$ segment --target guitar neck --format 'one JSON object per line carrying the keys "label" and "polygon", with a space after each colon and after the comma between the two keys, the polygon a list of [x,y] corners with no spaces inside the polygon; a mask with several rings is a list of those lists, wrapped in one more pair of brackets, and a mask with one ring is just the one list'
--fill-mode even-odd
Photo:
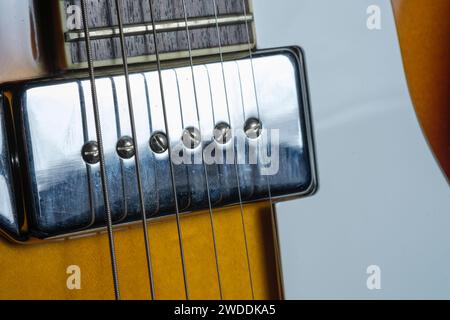
{"label": "guitar neck", "polygon": [[[2,19],[0,25],[4,31],[0,35],[0,40],[10,45],[1,47],[0,52],[3,61],[8,61],[8,65],[2,65],[2,72],[0,76],[0,83],[39,77],[47,77],[70,70],[87,68],[80,0],[46,1],[23,0],[18,2],[4,1],[0,2],[0,11],[11,13]],[[217,24],[221,33],[221,50],[224,54],[247,51],[249,43],[253,47],[257,44],[254,34],[252,6],[249,0],[218,0],[216,13],[211,0],[186,1],[187,23],[191,33],[190,37],[192,50],[191,54],[195,57],[215,55],[219,53],[219,43],[216,30]],[[88,19],[93,50],[92,54],[97,67],[119,66],[122,62],[116,9],[113,1],[93,0],[88,2]],[[154,18],[160,46],[161,60],[174,62],[189,57],[187,38],[185,33],[186,23],[184,17],[182,0],[164,2],[152,0],[156,9]],[[123,1],[124,22],[129,64],[153,64],[156,59],[152,36],[152,24],[148,1],[134,0]],[[10,41],[10,39],[30,39],[30,41]]]}

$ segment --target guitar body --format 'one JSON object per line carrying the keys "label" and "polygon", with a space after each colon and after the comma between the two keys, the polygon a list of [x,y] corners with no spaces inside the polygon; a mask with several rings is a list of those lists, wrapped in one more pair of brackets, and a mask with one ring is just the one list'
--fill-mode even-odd
{"label": "guitar body", "polygon": [[[317,42],[303,36],[308,23],[316,27],[318,23],[307,19],[327,19],[326,14],[317,17],[310,14],[328,10],[343,15],[338,20],[350,24],[355,28],[365,28],[366,8],[376,2],[382,7],[383,28],[373,33],[392,32],[391,20],[395,14],[409,88],[424,135],[420,132],[419,123],[416,118],[408,120],[415,123],[413,139],[417,138],[422,152],[427,154],[425,164],[430,166],[429,173],[436,179],[426,180],[436,182],[436,200],[441,202],[436,207],[434,213],[439,216],[444,208],[449,209],[448,184],[444,175],[450,173],[450,147],[448,74],[449,64],[447,39],[449,3],[445,0],[436,0],[431,4],[423,0],[394,0],[392,9],[389,1],[343,1],[350,8],[361,11],[359,16],[353,12],[347,14],[339,10],[333,1],[286,0],[277,2],[259,0],[253,4],[257,44],[258,49],[292,46],[302,46],[311,83],[311,106],[315,130],[320,132],[316,143],[321,188],[316,196],[324,195],[320,203],[338,201],[326,192],[336,184],[329,177],[330,170],[341,170],[339,166],[331,168],[331,160],[324,162],[320,158],[332,152],[320,145],[324,130],[340,131],[344,125],[338,117],[323,123],[327,110],[322,106],[315,108],[321,79],[310,74],[317,68],[318,58],[330,62],[334,53],[329,51],[319,52],[320,43],[328,40],[320,38],[320,30],[315,30]],[[348,291],[341,288],[346,284],[329,281],[330,287],[325,289],[315,282],[327,272],[333,273],[333,266],[316,265],[323,261],[315,254],[324,247],[324,252],[340,251],[329,244],[329,239],[324,239],[324,230],[339,229],[339,225],[322,227],[306,210],[327,210],[318,205],[314,208],[314,197],[276,205],[276,220],[272,216],[271,203],[266,201],[244,205],[246,235],[242,231],[241,211],[239,207],[225,207],[214,210],[215,233],[222,289],[224,299],[252,299],[252,285],[255,299],[355,297],[367,297],[357,289]],[[4,239],[0,239],[0,299],[113,299],[114,295],[107,233],[80,237],[76,239],[34,242],[21,244]],[[35,24],[38,19],[31,0],[9,1],[0,2],[0,42],[11,44],[0,48],[0,83],[6,84],[46,77],[58,73],[50,66],[44,53],[50,40],[37,33]],[[204,211],[181,217],[190,299],[220,299],[220,294],[215,263],[209,212]],[[186,299],[178,240],[177,223],[174,215],[149,223],[149,238],[151,245],[156,299]],[[115,239],[119,279],[122,299],[150,299],[145,250],[140,224],[116,230]],[[334,48],[338,53],[344,51],[351,55],[351,35],[339,40],[343,48]],[[354,220],[343,224],[353,223],[357,228],[370,228],[370,222],[358,221],[357,215],[351,215]],[[364,198],[365,186],[355,185],[353,193],[356,198]],[[299,235],[306,229],[318,235],[309,242]],[[343,108],[352,98],[336,94]],[[404,115],[410,118],[415,112],[410,104]],[[332,260],[344,259],[348,251],[342,250],[342,256],[334,256]],[[378,263],[367,255],[367,266]],[[448,246],[436,250],[448,256]],[[365,277],[365,269],[354,271],[362,273],[358,277]],[[364,137],[365,133],[354,132],[354,136]],[[371,250],[369,246],[356,249],[362,251]],[[298,36],[288,36],[301,28]],[[373,48],[384,45],[376,40]],[[359,120],[350,116],[348,121],[352,123]],[[70,286],[79,280],[81,287]],[[345,282],[346,276],[334,275]],[[326,28],[332,28],[332,24],[323,22]],[[444,218],[442,227],[450,226]],[[380,122],[379,129],[383,130],[384,123]],[[309,54],[323,54],[319,58]],[[310,61],[315,65],[311,68],[307,65]],[[432,288],[424,294],[432,295]],[[383,152],[384,145],[376,146]],[[297,223],[311,224],[298,227]],[[323,263],[328,264],[330,260],[324,258]],[[394,291],[386,296],[395,297]],[[398,289],[401,298],[404,290]],[[338,210],[335,215],[345,215]],[[249,254],[250,269],[246,258]],[[351,237],[350,242],[359,240]],[[406,88],[406,81],[400,81]],[[330,235],[338,237],[339,232]],[[312,259],[309,263],[302,259]],[[424,137],[430,142],[426,145]]]}
{"label": "guitar body", "polygon": [[[102,235],[78,240],[29,246],[17,245],[2,241],[1,246],[3,254],[2,267],[5,271],[2,277],[1,299],[114,299],[109,262],[107,235]],[[270,211],[265,205],[250,206],[246,211],[254,283],[258,299],[279,299],[272,226]],[[217,229],[217,234],[220,245],[221,266],[224,295],[228,299],[251,299],[251,289],[249,283],[240,220],[240,212],[236,209],[229,209],[224,211],[215,224],[225,226]],[[193,299],[220,299],[218,285],[205,286],[205,283],[217,283],[213,257],[214,253],[211,243],[211,235],[205,232],[209,225],[208,213],[204,213],[183,220],[184,236],[186,240],[186,261],[195,261],[188,270],[191,281],[190,292]],[[168,221],[152,224],[149,230],[154,248],[154,269],[156,288],[158,299],[184,299],[183,275],[180,265],[180,256],[177,245],[176,222],[172,219]],[[121,284],[122,299],[149,299],[147,275],[145,265],[145,252],[141,229],[135,228],[116,233],[117,251]],[[69,275],[66,270],[73,265],[81,267],[81,290],[69,290],[66,285]],[[204,254],[206,258],[198,258],[199,252]],[[18,264],[11,266],[12,261],[22,261]]]}

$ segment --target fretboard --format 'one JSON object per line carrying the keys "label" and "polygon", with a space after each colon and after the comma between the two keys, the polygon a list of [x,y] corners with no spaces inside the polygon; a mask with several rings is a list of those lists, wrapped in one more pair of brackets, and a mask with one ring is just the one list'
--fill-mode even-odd
{"label": "fretboard", "polygon": [[[155,47],[152,33],[154,26],[158,32],[158,47],[162,59],[177,59],[189,57],[185,16],[187,15],[193,56],[217,54],[220,42],[223,53],[248,50],[249,42],[247,31],[248,27],[250,34],[250,45],[254,46],[254,39],[252,29],[253,18],[249,0],[217,0],[217,16],[212,0],[185,0],[186,8],[185,12],[182,0],[123,0],[123,7],[126,40],[130,64],[155,61]],[[111,0],[88,0],[88,18],[93,50],[93,56],[97,66],[122,64],[118,24],[115,1]],[[70,68],[82,68],[86,66],[85,36],[82,28],[73,28],[65,22],[75,13],[72,6],[80,6],[80,0],[64,0],[59,2],[64,35],[66,64]],[[152,23],[149,1],[152,1],[155,19]],[[216,26],[219,25],[219,33]]]}

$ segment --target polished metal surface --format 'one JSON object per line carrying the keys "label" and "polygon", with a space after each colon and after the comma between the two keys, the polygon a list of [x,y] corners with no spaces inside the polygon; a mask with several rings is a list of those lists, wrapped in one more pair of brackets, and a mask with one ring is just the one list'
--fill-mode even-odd
{"label": "polished metal surface", "polygon": [[220,144],[225,144],[229,142],[232,138],[232,132],[231,128],[229,124],[224,122],[220,122],[222,123],[217,124],[215,128],[214,137],[215,141]]}
{"label": "polished metal surface", "polygon": [[150,139],[150,140],[149,144],[152,151],[158,154],[162,154],[168,150],[168,140],[166,135],[162,132],[158,132],[154,133]]}
{"label": "polished metal surface", "polygon": [[[229,150],[237,149],[238,171],[242,200],[247,202],[265,199],[267,195],[266,175],[270,175],[271,194],[276,198],[308,194],[314,190],[315,180],[306,88],[302,58],[295,52],[287,49],[274,52],[264,52],[253,57],[260,115],[268,140],[263,140],[264,134],[255,140],[248,139],[244,131],[246,121],[258,116],[250,59],[224,62],[224,77],[220,62],[194,66],[194,70],[201,122],[201,128],[195,113],[196,107],[191,68],[185,67],[162,71],[166,105],[169,115],[169,132],[172,154],[177,152],[184,159],[179,163],[173,160],[177,194],[181,212],[188,212],[208,208],[208,203],[203,164],[194,161],[201,158],[202,148],[198,146],[192,149],[185,148],[182,140],[183,132],[188,128],[199,128],[206,150],[214,147],[224,153]],[[89,80],[28,86],[21,96],[26,153],[25,158],[29,174],[28,181],[31,206],[28,211],[30,216],[30,231],[36,236],[46,238],[104,226],[102,193],[98,164],[87,166],[80,153],[83,145],[96,139]],[[160,89],[157,72],[130,74],[131,90],[136,116],[136,141],[134,146],[139,149],[146,212],[149,219],[174,213],[174,205],[167,149],[164,145],[164,139],[154,139],[165,134]],[[138,191],[136,187],[135,160],[120,158],[116,149],[119,139],[131,135],[125,80],[123,76],[100,79],[96,81],[105,152],[111,207],[114,224],[139,221]],[[206,160],[212,206],[232,205],[238,202],[236,173],[235,166],[226,161],[210,163]],[[224,145],[217,143],[214,138],[214,130],[218,124],[228,122],[226,99],[230,109],[233,139]],[[259,160],[254,165],[249,160],[253,158]]]}
{"label": "polished metal surface", "polygon": [[7,107],[3,104],[3,100],[0,93],[0,231],[4,231],[9,235],[15,237],[20,237],[20,224],[17,212],[15,201],[14,183],[11,168],[11,156],[9,150],[6,132],[5,111]]}
{"label": "polished metal surface", "polygon": [[126,136],[121,138],[117,144],[117,145],[116,149],[119,156],[124,159],[130,159],[135,156],[135,151],[134,142],[132,138],[128,136]]}
{"label": "polished metal surface", "polygon": [[184,146],[188,149],[195,149],[200,145],[202,141],[202,137],[200,132],[198,128],[192,127],[187,127],[183,132],[183,133],[182,137]]}
{"label": "polished metal surface", "polygon": [[244,130],[246,134],[249,139],[257,139],[261,134],[262,130],[262,126],[261,122],[257,119],[255,118],[251,118],[246,121],[244,128]]}
{"label": "polished metal surface", "polygon": [[99,154],[99,150],[98,143],[95,141],[88,141],[83,147],[81,151],[81,155],[83,159],[87,164],[92,164],[90,165],[96,164],[98,163],[100,159]]}

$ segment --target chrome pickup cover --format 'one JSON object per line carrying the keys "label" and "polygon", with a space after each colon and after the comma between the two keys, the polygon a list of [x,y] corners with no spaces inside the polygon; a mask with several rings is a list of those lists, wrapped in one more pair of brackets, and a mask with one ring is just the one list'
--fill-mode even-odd
{"label": "chrome pickup cover", "polygon": [[[200,119],[203,147],[216,143],[213,138],[213,130],[216,124],[226,121],[235,129],[234,137],[225,148],[237,148],[237,137],[244,135],[244,127],[247,119],[259,117],[265,132],[277,132],[269,129],[279,129],[279,158],[274,171],[266,175],[263,171],[273,164],[247,164],[251,142],[247,138],[244,152],[237,151],[238,165],[238,181],[234,163],[208,164],[207,168],[212,205],[216,207],[239,203],[238,186],[239,180],[243,201],[249,202],[268,198],[268,181],[274,198],[303,195],[314,191],[315,177],[304,67],[300,53],[286,49],[257,54],[253,59],[257,98],[255,94],[251,60],[247,58],[225,62],[222,67],[220,62],[194,66],[195,82]],[[34,236],[46,238],[101,227],[105,222],[99,166],[86,164],[81,155],[81,149],[86,142],[96,140],[90,85],[88,80],[72,81],[47,84],[28,84],[21,97],[21,122],[26,150],[23,157],[28,172],[29,202],[29,229]],[[155,218],[174,213],[174,198],[169,167],[168,152],[160,154],[154,153],[149,146],[149,140],[154,132],[165,132],[158,72],[146,72],[131,75],[132,97],[136,115],[137,145],[139,149],[147,218]],[[97,80],[98,95],[106,157],[107,175],[114,223],[129,223],[140,219],[137,182],[133,159],[125,160],[119,157],[116,151],[116,144],[121,137],[132,136],[130,125],[124,76],[102,78]],[[172,150],[179,147],[184,129],[191,127],[199,128],[193,79],[190,66],[162,71]],[[203,163],[197,164],[175,164],[174,170],[179,202],[183,213],[209,208]],[[201,156],[202,146],[192,150],[182,150],[193,156]],[[259,155],[267,151],[265,143],[258,143]],[[272,146],[266,154],[276,154]],[[232,116],[229,120],[227,105]],[[273,141],[277,136],[269,135]]]}
{"label": "chrome pickup cover", "polygon": [[15,197],[16,193],[14,192],[15,186],[12,173],[11,162],[11,156],[7,139],[6,124],[6,114],[7,106],[5,100],[4,102],[0,93],[0,231],[2,231],[8,236],[16,238],[20,237],[20,232],[21,222],[18,216]]}

